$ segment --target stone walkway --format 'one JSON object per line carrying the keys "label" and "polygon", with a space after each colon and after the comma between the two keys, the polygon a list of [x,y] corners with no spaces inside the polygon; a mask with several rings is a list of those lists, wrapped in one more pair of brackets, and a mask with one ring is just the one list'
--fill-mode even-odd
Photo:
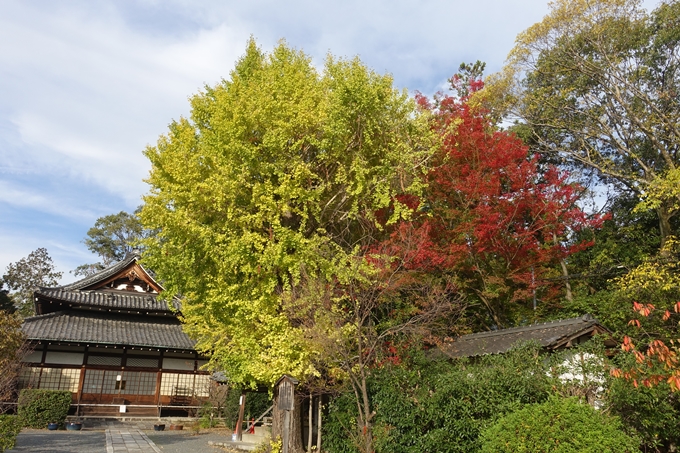
{"label": "stone walkway", "polygon": [[107,453],[124,452],[134,453],[149,452],[161,453],[161,451],[143,432],[136,428],[126,429],[106,429],[106,449]]}
{"label": "stone walkway", "polygon": [[205,453],[209,452],[222,453],[255,449],[256,444],[244,442],[231,442],[229,431],[223,430],[202,431],[199,435],[188,430],[178,431],[165,431],[157,432],[153,430],[154,420],[134,421],[89,420],[84,422],[83,431],[68,431],[64,430],[54,431],[25,429],[18,435],[16,447],[6,453],[32,452],[49,453],[183,453],[188,452]]}

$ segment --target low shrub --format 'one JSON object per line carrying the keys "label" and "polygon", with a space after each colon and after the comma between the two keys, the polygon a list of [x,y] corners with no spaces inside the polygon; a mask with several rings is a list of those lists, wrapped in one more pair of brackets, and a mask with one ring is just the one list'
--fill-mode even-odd
{"label": "low shrub", "polygon": [[[554,384],[545,371],[546,366],[537,346],[528,345],[501,356],[486,356],[475,360],[437,361],[416,355],[408,366],[390,366],[374,370],[369,385],[371,403],[376,413],[373,424],[375,447],[377,453],[418,453],[432,451],[443,453],[475,453],[480,451],[479,433],[499,418],[527,405],[546,401]],[[352,453],[358,450],[357,411],[353,392],[346,392],[331,401],[328,408],[328,417],[323,426],[324,448],[333,453]]]}
{"label": "low shrub", "polygon": [[529,405],[517,411],[500,418],[497,422],[482,432],[480,437],[483,453],[631,453],[639,451],[639,441],[625,433],[620,420],[597,411],[587,404],[580,403],[576,398],[562,398],[554,396],[543,403]]}
{"label": "low shrub", "polygon": [[5,415],[0,415],[0,452],[11,449],[15,446],[16,438],[21,429],[21,425],[17,416]]}
{"label": "low shrub", "polygon": [[62,423],[65,421],[72,399],[70,391],[61,391],[34,389],[22,389],[19,395],[17,413],[23,426],[31,428],[45,428],[48,423]]}

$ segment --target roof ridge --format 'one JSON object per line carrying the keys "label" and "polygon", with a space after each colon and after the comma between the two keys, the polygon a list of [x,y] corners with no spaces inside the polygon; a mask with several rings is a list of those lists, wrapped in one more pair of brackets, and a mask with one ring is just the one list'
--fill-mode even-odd
{"label": "roof ridge", "polygon": [[35,292],[36,296],[69,304],[81,306],[104,306],[113,308],[143,310],[157,312],[181,312],[181,300],[176,297],[169,299],[161,299],[159,294],[155,293],[134,291],[127,291],[103,289],[83,290],[67,289],[60,287],[58,288],[46,288],[40,289]]}
{"label": "roof ridge", "polygon": [[64,310],[60,310],[60,311],[53,312],[45,314],[36,315],[24,318],[24,322],[31,320],[42,319],[64,315],[68,315],[68,312]]}
{"label": "roof ridge", "polygon": [[478,332],[461,336],[455,339],[454,341],[466,340],[471,339],[490,337],[498,335],[505,335],[509,333],[530,331],[547,327],[550,327],[562,324],[563,325],[574,324],[580,322],[591,323],[599,323],[591,314],[586,314],[579,317],[549,321],[542,323],[537,323],[524,326],[520,326],[496,330],[492,331]]}
{"label": "roof ridge", "polygon": [[53,289],[61,288],[69,290],[78,290],[102,279],[104,279],[128,266],[131,263],[142,257],[135,253],[129,253],[121,260],[114,263],[102,270],[94,274],[77,281],[70,284],[52,288]]}

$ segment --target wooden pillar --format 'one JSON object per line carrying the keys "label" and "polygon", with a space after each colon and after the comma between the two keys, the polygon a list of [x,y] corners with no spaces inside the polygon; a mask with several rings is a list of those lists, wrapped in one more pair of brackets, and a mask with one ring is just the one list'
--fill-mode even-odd
{"label": "wooden pillar", "polygon": [[285,410],[284,413],[283,436],[283,453],[288,453],[289,449],[290,435],[290,416],[291,410]]}
{"label": "wooden pillar", "polygon": [[85,365],[81,366],[77,396],[76,416],[80,416],[80,406],[83,389],[84,384],[85,370]]}
{"label": "wooden pillar", "polygon": [[161,392],[162,374],[162,370],[158,369],[157,373],[156,382],[156,390],[155,399],[157,407],[158,416],[160,419],[161,415],[161,409],[162,405],[161,398]]}
{"label": "wooden pillar", "polygon": [[236,436],[238,441],[242,441],[242,427],[244,415],[245,408],[246,394],[245,390],[242,390],[240,399],[240,403],[239,414],[236,429]]}
{"label": "wooden pillar", "polygon": [[49,344],[45,343],[43,344],[43,348],[41,360],[41,366],[44,366],[45,364],[46,357],[48,345]]}
{"label": "wooden pillar", "polygon": [[83,359],[83,363],[81,367],[78,389],[77,398],[76,416],[80,416],[80,406],[84,384],[84,380],[85,376],[88,359],[89,347],[86,345],[84,349]]}

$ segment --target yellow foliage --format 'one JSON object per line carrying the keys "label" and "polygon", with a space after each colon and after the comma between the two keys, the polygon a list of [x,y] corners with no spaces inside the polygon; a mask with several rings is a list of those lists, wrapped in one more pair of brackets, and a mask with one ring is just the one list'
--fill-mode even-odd
{"label": "yellow foliage", "polygon": [[343,280],[347,261],[362,252],[368,234],[380,234],[379,210],[389,212],[388,223],[409,217],[409,210],[394,199],[397,193],[418,194],[423,187],[418,177],[437,142],[425,116],[405,92],[394,88],[391,76],[378,74],[364,66],[358,59],[345,60],[328,57],[322,70],[317,70],[308,56],[282,42],[270,53],[263,53],[252,39],[229,78],[191,98],[191,116],[172,123],[167,133],[145,151],[152,167],[148,180],[150,191],[139,216],[144,226],[157,233],[146,239],[144,260],[164,284],[168,294],[181,294],[185,329],[197,342],[197,349],[212,356],[210,367],[226,371],[232,382],[253,386],[274,383],[284,372],[302,380],[319,375],[315,360],[321,352],[305,335],[304,317],[287,307],[286,295],[313,281]]}

